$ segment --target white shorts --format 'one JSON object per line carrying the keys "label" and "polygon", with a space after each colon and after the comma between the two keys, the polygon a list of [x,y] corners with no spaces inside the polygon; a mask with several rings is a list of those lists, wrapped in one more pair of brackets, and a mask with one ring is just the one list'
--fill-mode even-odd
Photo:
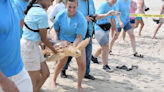
{"label": "white shorts", "polygon": [[25,69],[28,71],[37,71],[41,69],[41,63],[45,61],[45,58],[44,58],[42,53],[39,47],[39,41],[37,42],[32,41],[22,38],[21,39],[21,55],[23,62],[25,66]]}
{"label": "white shorts", "polygon": [[[15,83],[18,88],[20,92],[33,92],[33,88],[32,84],[31,79],[28,73],[25,69],[24,67],[21,72],[16,75],[9,77],[8,78]],[[4,92],[1,88],[0,86],[0,92]]]}

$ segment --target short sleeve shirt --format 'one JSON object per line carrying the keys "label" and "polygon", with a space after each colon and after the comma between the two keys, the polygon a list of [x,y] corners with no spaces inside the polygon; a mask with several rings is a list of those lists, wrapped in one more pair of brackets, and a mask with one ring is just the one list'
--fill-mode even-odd
{"label": "short sleeve shirt", "polygon": [[[130,8],[131,0],[126,0],[128,1],[122,0],[117,0],[117,2],[114,6],[117,8],[115,9],[121,13],[121,14],[120,18],[123,23],[125,26],[129,23],[130,19],[130,15],[129,17],[130,12]],[[117,28],[121,28],[119,24],[119,22],[117,18],[116,19]]]}
{"label": "short sleeve shirt", "polygon": [[[106,2],[101,3],[96,12],[96,14],[105,14],[109,12],[110,10],[114,10],[115,12],[116,8],[113,6],[111,7],[108,2],[109,1],[104,1]],[[109,19],[116,19],[116,16],[108,16],[102,19],[98,20],[97,21],[95,25],[95,30],[98,30],[101,31],[99,30],[103,31],[99,25],[96,24],[105,24],[109,23]],[[105,32],[110,32],[108,31],[107,31]]]}
{"label": "short sleeve shirt", "polygon": [[14,3],[14,0],[0,0],[0,33],[0,69],[2,72],[6,77],[10,77],[15,75],[19,73],[23,68],[24,65],[23,64],[20,53],[20,30],[19,32],[20,27],[20,23],[17,10]]}
{"label": "short sleeve shirt", "polygon": [[[17,10],[20,20],[23,20],[24,18],[24,12],[26,8],[27,10],[27,5],[30,3],[28,1],[20,0],[14,0],[16,8],[17,8]],[[23,31],[21,27],[20,28],[20,39],[22,37]]]}
{"label": "short sleeve shirt", "polygon": [[[38,29],[48,28],[49,26],[48,21],[48,17],[46,12],[40,4],[33,4],[33,6],[40,6],[38,7],[33,7],[30,9],[25,17],[24,21],[27,25],[28,27],[34,30],[40,30]],[[38,32],[34,32],[30,30],[25,26],[23,26],[23,33],[22,37],[29,40],[36,42],[41,40],[40,33]]]}
{"label": "short sleeve shirt", "polygon": [[55,16],[54,27],[55,30],[59,30],[59,39],[61,40],[65,40],[70,42],[74,42],[75,39],[77,34],[82,36],[82,39],[84,39],[87,31],[87,22],[84,16],[81,12],[77,11],[76,12],[76,13],[73,18],[69,18],[69,16],[67,14],[67,10],[68,9],[64,10],[58,13],[56,17]]}

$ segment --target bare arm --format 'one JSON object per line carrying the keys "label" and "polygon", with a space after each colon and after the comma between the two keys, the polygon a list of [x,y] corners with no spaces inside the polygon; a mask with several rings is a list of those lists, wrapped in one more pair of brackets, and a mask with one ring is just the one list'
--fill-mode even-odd
{"label": "bare arm", "polygon": [[116,11],[112,10],[107,13],[105,14],[97,14],[96,19],[102,19],[108,16],[111,16],[113,14],[111,13]]}
{"label": "bare arm", "polygon": [[55,30],[53,36],[54,34],[54,39],[57,40],[59,40],[59,30]]}
{"label": "bare arm", "polygon": [[111,25],[116,32],[117,33],[118,32],[116,23],[115,19],[109,19],[109,21],[111,24]]}
{"label": "bare arm", "polygon": [[75,47],[81,42],[82,38],[82,36],[77,34],[76,37],[76,38],[73,43],[73,47],[74,45]]}
{"label": "bare arm", "polygon": [[[137,6],[136,1],[134,5],[131,3],[132,8],[136,11],[137,10]],[[134,1],[133,0],[133,2],[134,2]]]}
{"label": "bare arm", "polygon": [[50,18],[50,20],[53,24],[54,20],[54,19]]}
{"label": "bare arm", "polygon": [[44,29],[39,29],[40,34],[42,42],[48,47],[55,53],[57,53],[57,52],[47,38],[47,28],[42,28]]}
{"label": "bare arm", "polygon": [[20,25],[23,30],[24,20],[24,18],[23,20],[20,20]]}
{"label": "bare arm", "polygon": [[140,7],[139,8],[142,13],[145,14],[144,10],[143,9],[144,5],[144,1],[142,0],[140,2]]}
{"label": "bare arm", "polygon": [[160,11],[160,15],[161,15],[164,9],[164,3],[163,3]]}
{"label": "bare arm", "polygon": [[14,83],[15,82],[13,82],[6,77],[1,71],[0,69],[0,85],[3,91],[6,92],[19,92],[18,88],[17,87]]}

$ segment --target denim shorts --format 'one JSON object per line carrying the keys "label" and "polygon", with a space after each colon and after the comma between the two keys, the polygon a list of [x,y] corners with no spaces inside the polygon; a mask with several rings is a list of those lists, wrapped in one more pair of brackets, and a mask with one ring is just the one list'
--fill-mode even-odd
{"label": "denim shorts", "polygon": [[130,23],[133,24],[135,24],[135,19],[130,19]]}
{"label": "denim shorts", "polygon": [[100,45],[101,46],[105,46],[103,45],[109,44],[109,32],[101,31],[103,30],[99,31],[96,30],[95,33],[95,37],[98,42]]}
{"label": "denim shorts", "polygon": [[[128,24],[124,26],[124,30],[126,31],[132,29],[132,27],[130,23],[131,22],[127,23]],[[123,28],[118,28],[118,32],[121,32],[121,29]]]}
{"label": "denim shorts", "polygon": [[143,18],[141,17],[136,17],[135,19],[137,20],[141,20]]}

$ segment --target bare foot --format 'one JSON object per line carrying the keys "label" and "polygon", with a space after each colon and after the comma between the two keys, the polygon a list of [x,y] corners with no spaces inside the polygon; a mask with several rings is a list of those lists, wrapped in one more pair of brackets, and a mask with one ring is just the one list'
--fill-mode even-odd
{"label": "bare foot", "polygon": [[68,70],[72,71],[74,69],[70,66],[72,65],[69,65]]}
{"label": "bare foot", "polygon": [[138,34],[138,36],[141,36],[141,34]]}
{"label": "bare foot", "polygon": [[152,39],[158,39],[156,37],[152,37]]}
{"label": "bare foot", "polygon": [[79,91],[80,92],[84,92],[83,88],[82,87],[78,87]]}
{"label": "bare foot", "polygon": [[51,83],[51,87],[55,87],[56,89],[57,85],[56,82],[52,81]]}

